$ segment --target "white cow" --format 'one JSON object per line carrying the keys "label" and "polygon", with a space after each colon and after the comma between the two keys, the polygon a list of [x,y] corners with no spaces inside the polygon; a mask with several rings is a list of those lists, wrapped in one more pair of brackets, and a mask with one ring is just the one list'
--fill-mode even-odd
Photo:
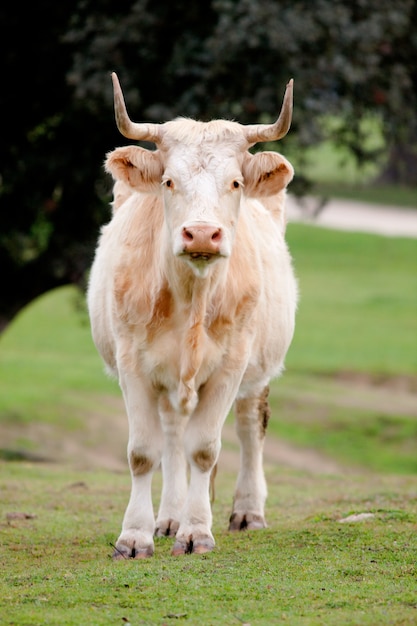
{"label": "white cow", "polygon": [[[241,446],[241,459],[229,529],[256,529],[265,527],[264,506],[267,492],[263,469],[263,444],[269,413],[267,397],[269,380],[279,374],[294,331],[297,291],[291,260],[284,238],[285,226],[284,204],[287,185],[293,177],[293,168],[283,156],[272,151],[251,155],[247,149],[256,143],[280,138],[288,132],[292,113],[292,81],[288,84],[280,117],[274,125],[246,125],[220,120],[204,123],[182,118],[161,125],[132,123],[128,116],[117,76],[113,74],[116,119],[120,132],[129,139],[154,141],[158,149],[154,152],[135,146],[120,147],[107,155],[106,168],[115,178],[113,218],[102,230],[91,273],[87,298],[94,341],[109,370],[119,379],[129,420],[128,457],[132,480],[131,494],[116,547],[115,558],[142,558],[154,554],[154,536],[175,536],[172,554],[201,553],[214,549],[209,491],[210,476],[220,453],[222,426],[235,401],[236,427]],[[152,474],[162,464],[163,486],[158,516],[155,522],[151,492]]]}

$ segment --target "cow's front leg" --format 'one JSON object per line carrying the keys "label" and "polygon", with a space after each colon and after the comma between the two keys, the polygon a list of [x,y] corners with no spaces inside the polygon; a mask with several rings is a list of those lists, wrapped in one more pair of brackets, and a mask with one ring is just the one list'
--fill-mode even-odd
{"label": "cow's front leg", "polygon": [[205,433],[199,420],[193,419],[186,432],[186,452],[190,470],[190,477],[187,497],[183,508],[174,546],[172,551],[173,555],[192,553],[200,554],[213,550],[215,543],[214,538],[211,532],[212,518],[211,506],[209,494],[211,472],[217,461],[221,445],[220,439],[222,419],[216,429],[210,428],[211,434],[207,433],[207,423]]}
{"label": "cow's front leg", "polygon": [[[188,493],[183,509],[173,549],[173,555],[191,553],[202,553],[213,550],[215,543],[211,530],[212,516],[210,498],[210,475],[217,462],[221,446],[221,433],[224,422],[235,398],[240,384],[244,369],[244,365],[239,369],[237,356],[230,369],[226,367],[212,376],[200,391],[199,396],[199,402],[186,427],[184,438],[186,456],[190,469],[190,477]],[[244,357],[246,355],[244,342],[241,342],[240,347]]]}
{"label": "cow's front leg", "polygon": [[179,527],[181,513],[185,502],[188,487],[187,480],[187,464],[184,447],[184,430],[188,417],[177,414],[166,395],[160,397],[159,409],[164,437],[164,445],[162,459],[162,471],[163,481],[161,499],[155,530],[155,536],[175,536]]}
{"label": "cow's front leg", "polygon": [[155,524],[152,501],[151,486],[153,473],[160,463],[162,448],[162,434],[160,426],[156,399],[152,391],[145,382],[135,376],[125,374],[120,377],[129,423],[128,458],[132,481],[130,499],[124,516],[121,533],[116,543],[114,555],[114,559],[131,558],[144,558],[152,555],[154,551],[154,544],[153,539]]}
{"label": "cow's front leg", "polygon": [[233,509],[230,519],[229,530],[259,529],[266,527],[264,515],[264,507],[267,491],[263,467],[263,448],[266,428],[270,414],[268,400],[268,386],[262,392],[251,397],[237,400],[235,404],[236,422],[236,429],[240,441],[241,451],[240,467],[234,496]]}

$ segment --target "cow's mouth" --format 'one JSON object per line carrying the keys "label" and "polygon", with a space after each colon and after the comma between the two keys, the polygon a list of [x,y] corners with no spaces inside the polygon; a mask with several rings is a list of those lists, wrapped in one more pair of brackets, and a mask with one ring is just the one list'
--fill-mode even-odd
{"label": "cow's mouth", "polygon": [[185,253],[193,260],[200,261],[208,261],[212,259],[214,257],[218,257],[219,255],[218,253],[214,254],[205,252],[193,252],[189,253]]}
{"label": "cow's mouth", "polygon": [[197,276],[204,277],[206,276],[213,264],[214,264],[224,256],[220,253],[198,252],[197,251],[189,252],[183,251],[180,256],[192,269]]}

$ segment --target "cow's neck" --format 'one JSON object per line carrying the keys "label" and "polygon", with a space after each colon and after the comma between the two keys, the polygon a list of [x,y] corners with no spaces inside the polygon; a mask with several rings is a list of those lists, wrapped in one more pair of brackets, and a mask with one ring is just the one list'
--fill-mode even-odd
{"label": "cow's neck", "polygon": [[188,264],[181,259],[171,258],[165,265],[165,279],[173,295],[175,302],[179,303],[182,307],[189,308],[192,317],[194,310],[200,310],[203,305],[221,282],[226,270],[227,260],[222,261],[212,266],[206,277],[202,277],[196,276]]}
{"label": "cow's neck", "polygon": [[181,260],[176,259],[170,268],[168,282],[176,303],[183,310],[186,320],[182,341],[180,361],[180,377],[178,391],[178,402],[180,410],[185,414],[191,414],[195,407],[198,399],[195,384],[196,377],[201,367],[204,353],[204,347],[207,318],[207,313],[213,293],[222,273],[222,269],[214,266],[205,278],[197,277],[187,265]]}
{"label": "cow's neck", "polygon": [[182,411],[187,414],[191,413],[195,407],[197,400],[197,391],[195,385],[196,376],[202,364],[205,333],[204,326],[207,308],[207,303],[209,288],[209,281],[200,279],[195,281],[189,311],[188,323],[182,339],[180,373],[180,378],[178,390],[178,402]]}

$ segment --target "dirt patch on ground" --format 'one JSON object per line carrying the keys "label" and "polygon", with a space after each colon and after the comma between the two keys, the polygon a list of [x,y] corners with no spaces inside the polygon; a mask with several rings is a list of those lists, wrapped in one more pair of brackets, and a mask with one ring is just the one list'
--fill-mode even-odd
{"label": "dirt patch on ground", "polygon": [[[4,425],[0,428],[2,457],[14,460],[44,461],[66,463],[85,469],[102,468],[114,471],[123,471],[127,469],[126,451],[128,436],[127,420],[122,399],[111,398],[101,399],[105,404],[105,410],[101,411],[99,406],[95,412],[87,414],[79,431],[63,434],[62,430],[50,424]],[[280,465],[316,473],[336,473],[343,470],[340,466],[316,451],[297,447],[280,440],[267,433],[264,450],[265,464]],[[237,472],[239,465],[239,443],[233,424],[226,423],[223,431],[221,455],[218,468]],[[31,450],[19,448],[18,442],[24,439],[32,442]]]}
{"label": "dirt patch on ground", "polygon": [[[311,473],[328,474],[337,474],[346,471],[343,467],[315,450],[311,449],[297,447],[275,437],[267,433],[264,446],[264,464],[275,466],[286,466],[294,469],[306,471]],[[222,439],[223,443],[219,461],[219,469],[223,468],[231,471],[238,470],[239,464],[239,444],[237,436],[232,425],[226,424],[223,430],[223,435]]]}
{"label": "dirt patch on ground", "polygon": [[[128,436],[127,418],[121,396],[97,397],[94,410],[81,416],[79,429],[67,431],[56,425],[37,423],[0,422],[0,458],[22,460],[62,462],[82,468],[104,468],[114,471],[127,471],[126,451]],[[417,417],[417,378],[404,376],[386,378],[348,372],[343,372],[335,376],[320,375],[321,381],[310,390],[293,389],[297,401],[304,406],[307,414],[315,403],[326,405],[337,402],[339,406],[369,408],[394,415],[408,415]],[[315,450],[297,446],[277,438],[267,431],[264,449],[265,465],[284,466],[312,473],[331,474],[346,473],[349,469]],[[239,444],[232,420],[228,420],[224,426],[219,467],[236,472],[239,466]],[[30,445],[21,446],[19,442],[30,442]]]}
{"label": "dirt patch on ground", "polygon": [[380,389],[401,391],[402,392],[413,394],[417,393],[417,376],[405,375],[390,376],[382,374],[374,374],[362,372],[345,371],[341,371],[335,374],[333,373],[328,375],[335,381],[339,380],[350,384],[363,386]]}
{"label": "dirt patch on ground", "polygon": [[369,410],[382,415],[417,417],[417,377],[404,375],[391,377],[357,372],[344,371],[333,374],[320,373],[307,375],[308,388],[303,388],[303,378],[297,379],[290,389],[287,384],[285,391],[287,398],[291,398],[306,407],[321,406],[350,408],[354,410],[365,411]]}

